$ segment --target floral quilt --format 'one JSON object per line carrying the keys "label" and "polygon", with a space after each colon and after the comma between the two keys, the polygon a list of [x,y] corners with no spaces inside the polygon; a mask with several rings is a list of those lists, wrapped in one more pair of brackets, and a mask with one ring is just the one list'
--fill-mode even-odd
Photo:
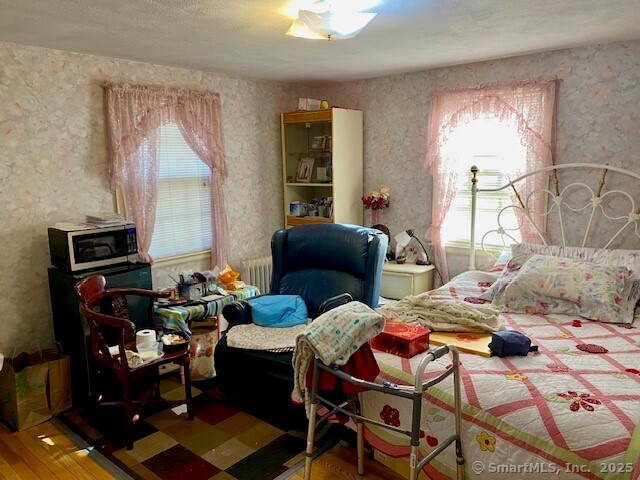
{"label": "floral quilt", "polygon": [[[502,314],[507,328],[517,330],[530,337],[540,350],[525,357],[489,358],[461,353],[461,370],[463,405],[463,446],[467,478],[509,479],[513,478],[638,479],[640,474],[640,329],[635,325],[618,325],[586,320],[575,316]],[[452,376],[425,392],[422,412],[421,455],[429,453],[454,432]],[[411,429],[410,401],[376,392],[366,392],[360,395],[365,416],[393,425]],[[429,294],[436,299],[453,299],[461,302],[484,303],[479,297],[497,279],[495,275],[483,272],[468,272]],[[407,359],[375,351],[383,380],[410,385],[422,355]],[[408,437],[371,425],[366,426],[366,439],[373,447],[387,456],[402,457],[409,454]],[[452,445],[424,468],[432,480],[455,478],[455,457]],[[428,368],[425,379],[436,376],[451,361],[444,357]]]}

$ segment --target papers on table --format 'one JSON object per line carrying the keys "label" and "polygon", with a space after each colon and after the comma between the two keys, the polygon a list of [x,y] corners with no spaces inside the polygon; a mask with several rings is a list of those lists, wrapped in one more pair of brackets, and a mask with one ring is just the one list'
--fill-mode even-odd
{"label": "papers on table", "polygon": [[200,298],[201,301],[205,301],[208,302],[217,300],[221,298],[224,298],[224,295],[214,294],[206,296]]}

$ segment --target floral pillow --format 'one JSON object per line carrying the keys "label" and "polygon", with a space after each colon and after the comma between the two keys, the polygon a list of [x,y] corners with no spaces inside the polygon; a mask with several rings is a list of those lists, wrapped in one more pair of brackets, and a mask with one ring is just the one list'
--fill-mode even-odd
{"label": "floral pillow", "polygon": [[510,249],[502,251],[492,267],[491,267],[486,271],[491,272],[499,272],[503,271],[507,264],[511,259],[513,255],[512,254]]}
{"label": "floral pillow", "polygon": [[511,257],[503,267],[500,277],[481,295],[478,298],[491,301],[504,291],[504,290],[516,276],[524,263],[533,255],[531,254],[524,254]]}
{"label": "floral pillow", "polygon": [[640,251],[636,250],[612,249],[577,247],[565,247],[550,245],[524,244],[515,244],[511,246],[513,256],[525,254],[538,254],[577,259],[594,263],[599,265],[620,266],[627,266],[631,277],[640,277]]}
{"label": "floral pillow", "polygon": [[621,295],[622,299],[620,304],[621,314],[625,319],[630,318],[630,321],[624,321],[624,323],[633,323],[634,319],[640,319],[640,306],[638,306],[640,301],[640,277],[636,277],[627,280],[625,287]]}
{"label": "floral pillow", "polygon": [[626,266],[629,271],[629,284],[626,290],[621,307],[625,312],[635,310],[635,318],[640,320],[640,308],[638,304],[640,297],[640,251],[636,250],[612,249],[580,247],[566,247],[550,245],[530,244],[523,243],[511,246],[513,257],[519,257],[529,254],[538,254],[583,260],[600,265],[619,266]]}
{"label": "floral pillow", "polygon": [[620,305],[629,274],[627,267],[604,266],[580,260],[533,254],[522,266],[514,278],[494,299],[494,305],[504,311],[518,312],[528,314],[557,314],[578,315],[588,319],[609,323],[630,323],[633,319],[633,315],[625,317]]}

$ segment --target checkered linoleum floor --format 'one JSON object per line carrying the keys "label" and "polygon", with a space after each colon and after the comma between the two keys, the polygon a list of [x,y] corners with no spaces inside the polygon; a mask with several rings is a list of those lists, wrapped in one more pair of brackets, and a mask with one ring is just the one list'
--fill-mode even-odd
{"label": "checkered linoleum floor", "polygon": [[[306,432],[272,420],[267,422],[217,398],[215,389],[207,387],[196,382],[193,391],[196,418],[192,421],[186,420],[186,413],[177,416],[167,405],[147,405],[142,419],[137,423],[132,432],[135,441],[133,450],[127,451],[118,441],[122,435],[117,429],[121,422],[118,409],[105,409],[93,420],[87,413],[71,411],[61,419],[110,460],[135,478],[152,479],[189,479],[242,480],[273,479],[303,459]],[[161,393],[166,400],[184,399],[184,389],[177,378],[171,377],[162,380]]]}

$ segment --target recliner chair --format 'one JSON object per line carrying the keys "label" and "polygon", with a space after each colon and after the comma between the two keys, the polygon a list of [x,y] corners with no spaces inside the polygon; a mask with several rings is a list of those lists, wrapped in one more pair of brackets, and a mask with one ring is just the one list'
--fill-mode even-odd
{"label": "recliner chair", "polygon": [[[287,230],[278,230],[272,235],[271,245],[273,264],[273,274],[270,294],[300,295],[305,302],[310,319],[318,316],[322,302],[337,297],[329,309],[345,301],[339,296],[346,293],[356,300],[375,308],[378,304],[382,268],[385,259],[388,237],[378,230],[358,226],[326,223],[300,226]],[[216,346],[214,355],[218,384],[222,390],[232,394],[241,394],[245,399],[254,396],[262,400],[266,395],[279,402],[288,401],[293,387],[292,353],[277,353],[228,347],[224,335]],[[251,308],[245,300],[225,306],[222,313],[232,329],[236,324],[251,323]]]}

